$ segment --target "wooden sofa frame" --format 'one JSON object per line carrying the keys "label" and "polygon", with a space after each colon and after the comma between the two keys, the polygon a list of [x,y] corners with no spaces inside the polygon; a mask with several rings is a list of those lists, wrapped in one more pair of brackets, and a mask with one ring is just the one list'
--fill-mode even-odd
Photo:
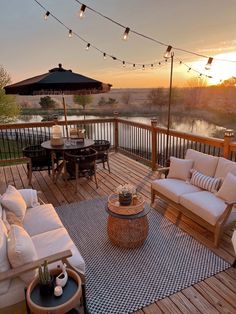
{"label": "wooden sofa frame", "polygon": [[[153,204],[155,200],[155,196],[157,196],[173,206],[174,207],[182,214],[183,214],[188,217],[214,234],[214,246],[217,247],[219,246],[220,239],[222,235],[224,226],[230,214],[233,207],[236,203],[236,201],[231,203],[225,202],[227,205],[225,210],[222,214],[218,219],[215,225],[212,225],[202,218],[195,214],[185,207],[171,200],[165,196],[161,193],[155,190],[151,187],[151,203]],[[169,170],[169,166],[164,168],[160,168],[156,171],[158,171],[159,179],[161,179],[163,175],[166,176]]]}
{"label": "wooden sofa frame", "polygon": [[[61,261],[66,264],[68,268],[72,269],[77,272],[81,279],[82,283],[82,300],[84,308],[84,313],[87,314],[86,298],[85,293],[85,276],[81,273],[80,273],[78,269],[72,266],[68,260],[68,258],[72,256],[72,252],[70,250],[66,250],[43,258],[42,258],[35,261],[16,268],[5,271],[0,273],[0,281],[6,280],[7,279],[11,279],[15,278],[28,271],[36,269],[39,265],[43,264],[43,263],[46,259],[49,265],[50,264],[57,261]],[[0,310],[4,313],[9,313],[11,312],[11,308],[16,306],[18,305],[20,306],[23,301],[15,305],[9,306]]]}

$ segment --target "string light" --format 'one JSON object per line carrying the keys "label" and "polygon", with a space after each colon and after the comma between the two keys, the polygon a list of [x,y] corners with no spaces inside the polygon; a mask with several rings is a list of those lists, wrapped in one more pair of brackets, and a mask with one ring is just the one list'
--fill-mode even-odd
{"label": "string light", "polygon": [[123,63],[123,67],[125,67],[125,61],[121,62]]}
{"label": "string light", "polygon": [[[154,42],[160,45],[164,46],[169,47],[169,45],[156,39],[141,33],[131,29],[130,28],[123,25],[119,22],[118,22],[96,10],[88,6],[86,6],[87,8],[88,9],[105,19],[125,29],[126,31],[128,28],[128,33],[131,32],[139,36]],[[205,58],[209,58],[209,56],[197,53],[193,51],[188,50],[177,47],[171,47],[175,50],[177,50],[186,53],[191,54],[196,56]],[[219,58],[215,59],[219,61],[231,62],[236,63],[236,60],[218,59]],[[81,5],[83,4],[81,1],[77,0],[74,0]],[[37,0],[33,0],[36,2],[37,2]]]}
{"label": "string light", "polygon": [[171,57],[171,54],[172,46],[170,45],[169,44],[164,55],[164,58],[167,59]]}
{"label": "string light", "polygon": [[136,65],[134,64],[133,64],[133,68],[134,70]]}
{"label": "string light", "polygon": [[155,65],[151,64],[151,68],[153,68],[153,66]]}
{"label": "string light", "polygon": [[143,63],[142,68],[144,71],[145,69],[145,65]]}
{"label": "string light", "polygon": [[81,19],[84,17],[84,13],[86,8],[86,6],[87,5],[83,4],[82,3],[80,11],[79,16]]}
{"label": "string light", "polygon": [[86,50],[90,50],[89,49],[91,45],[90,43],[87,43]]}
{"label": "string light", "polygon": [[73,30],[69,29],[69,35],[68,35],[71,39],[72,35],[72,31]]}
{"label": "string light", "polygon": [[210,70],[212,65],[213,59],[212,57],[209,57],[207,64],[205,65],[205,69],[208,70]]}
{"label": "string light", "polygon": [[126,27],[123,37],[124,40],[127,40],[128,39],[128,35],[130,31],[130,28],[128,27]]}
{"label": "string light", "polygon": [[103,56],[104,61],[106,58],[106,53],[104,51]]}
{"label": "string light", "polygon": [[50,14],[50,13],[51,12],[47,11],[44,16],[44,20],[47,20]]}

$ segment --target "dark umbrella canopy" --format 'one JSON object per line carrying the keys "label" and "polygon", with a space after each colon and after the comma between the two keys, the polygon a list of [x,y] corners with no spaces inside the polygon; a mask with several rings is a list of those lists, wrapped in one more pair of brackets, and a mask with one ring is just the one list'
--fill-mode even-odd
{"label": "dark umbrella canopy", "polygon": [[6,94],[31,95],[62,95],[63,104],[65,121],[66,125],[66,133],[68,138],[68,130],[67,117],[66,106],[65,102],[64,95],[76,95],[97,94],[102,93],[109,92],[112,85],[110,84],[106,84],[88,77],[75,73],[70,70],[63,69],[60,63],[58,68],[53,68],[47,73],[33,77],[5,87]]}
{"label": "dark umbrella canopy", "polygon": [[71,95],[77,94],[81,95],[86,94],[94,94],[108,92],[112,85],[103,83],[88,77],[75,73],[70,70],[63,69],[60,63],[58,68],[53,68],[47,73],[33,77],[5,87],[6,94],[33,95],[49,95],[62,94]]}

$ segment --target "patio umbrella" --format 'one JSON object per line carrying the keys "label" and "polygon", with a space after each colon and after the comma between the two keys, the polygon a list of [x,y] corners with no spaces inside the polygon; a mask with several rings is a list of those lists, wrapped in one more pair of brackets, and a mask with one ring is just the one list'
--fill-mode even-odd
{"label": "patio umbrella", "polygon": [[48,71],[48,73],[42,74],[19,82],[5,87],[6,94],[31,95],[62,95],[64,114],[66,126],[66,133],[68,138],[67,110],[65,102],[64,95],[78,95],[93,94],[104,93],[110,91],[112,84],[106,84],[88,77],[72,72],[72,70],[67,70],[63,68],[61,63],[59,66]]}

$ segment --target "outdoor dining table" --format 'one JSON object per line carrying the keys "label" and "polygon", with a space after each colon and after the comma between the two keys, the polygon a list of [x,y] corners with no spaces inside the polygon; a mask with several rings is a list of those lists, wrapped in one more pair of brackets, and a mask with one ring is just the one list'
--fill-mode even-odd
{"label": "outdoor dining table", "polygon": [[[65,166],[65,161],[64,156],[65,152],[71,151],[74,150],[78,150],[88,148],[94,145],[94,141],[91,139],[84,139],[83,141],[74,139],[69,139],[65,138],[64,140],[64,144],[55,146],[56,145],[51,145],[51,141],[49,140],[41,143],[41,146],[45,149],[49,151],[50,151],[51,155],[52,165],[52,175],[53,181],[55,184],[59,176],[62,172]],[[55,167],[55,163],[56,155],[57,153],[61,153],[62,158],[62,162]]]}

